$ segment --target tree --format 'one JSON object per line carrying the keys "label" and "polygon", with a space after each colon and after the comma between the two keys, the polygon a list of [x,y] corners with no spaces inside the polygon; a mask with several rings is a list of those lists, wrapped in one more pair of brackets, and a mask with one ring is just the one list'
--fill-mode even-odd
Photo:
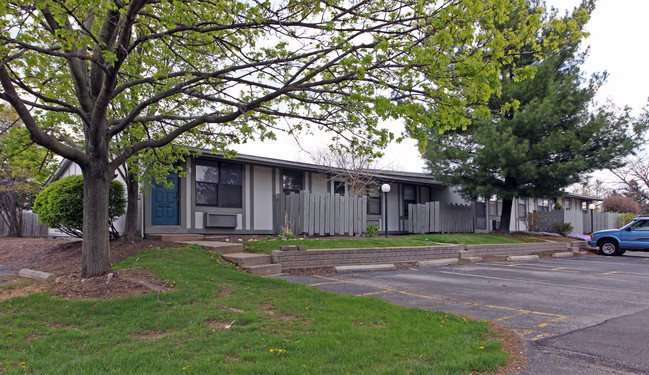
{"label": "tree", "polygon": [[33,144],[15,112],[9,106],[3,105],[0,109],[0,219],[4,221],[8,228],[8,237],[22,237],[23,212],[31,207],[35,194],[53,170],[55,164],[51,154],[45,149]]}
{"label": "tree", "polygon": [[376,172],[379,170],[373,160],[367,156],[353,151],[349,151],[344,147],[339,145],[331,148],[321,148],[310,153],[311,158],[314,163],[325,167],[329,175],[330,180],[344,182],[347,186],[347,193],[351,195],[362,195],[366,194],[369,187],[377,183],[375,176]]}
{"label": "tree", "polygon": [[632,198],[614,194],[607,197],[603,200],[602,207],[604,212],[625,213],[632,213],[638,215],[641,211],[639,204]]}
{"label": "tree", "polygon": [[[542,59],[528,55],[515,59],[513,64],[503,66],[502,73],[503,83],[502,96],[493,96],[489,104],[494,114],[490,120],[474,120],[465,131],[458,129],[442,133],[431,131],[424,155],[429,170],[438,179],[452,186],[458,186],[462,195],[469,199],[496,195],[503,199],[502,211],[499,232],[509,233],[512,203],[514,197],[547,197],[560,195],[563,188],[579,181],[581,175],[600,169],[621,164],[621,157],[631,152],[641,143],[646,127],[646,121],[631,119],[628,108],[620,111],[609,105],[595,108],[592,100],[607,75],[594,75],[586,82],[580,70],[585,55],[578,52],[579,43],[573,43]],[[520,82],[511,70],[515,64],[539,67],[534,78]],[[590,13],[594,7],[591,2],[581,6]],[[511,107],[501,110],[506,102],[514,103]],[[542,33],[539,37],[542,41],[548,36]]]}
{"label": "tree", "polygon": [[645,156],[639,156],[628,160],[627,166],[610,170],[618,179],[622,186],[622,191],[623,195],[630,197],[640,204],[641,212],[645,213],[649,212],[649,159]]}
{"label": "tree", "polygon": [[599,179],[592,181],[590,177],[585,177],[581,182],[572,186],[567,190],[573,193],[591,197],[604,197],[612,194],[612,190],[608,187],[606,182]]}
{"label": "tree", "polygon": [[[500,27],[522,0],[500,1],[467,0],[447,2],[424,2],[413,0],[360,1],[230,0],[167,2],[144,0],[123,1],[105,0],[45,0],[34,2],[10,0],[0,5],[0,69],[1,99],[13,106],[35,142],[79,165],[84,175],[84,217],[81,275],[102,275],[110,270],[108,233],[105,229],[108,215],[108,187],[118,168],[138,154],[174,143],[223,151],[231,144],[274,137],[276,131],[300,132],[315,127],[332,131],[334,139],[348,139],[368,152],[394,138],[391,133],[377,126],[379,120],[403,117],[408,128],[435,126],[445,129],[468,124],[468,118],[486,115],[485,101],[500,89],[498,68],[514,56],[542,24],[540,14],[522,11],[513,27]],[[535,52],[555,49],[560,43],[581,38],[580,25],[588,16],[584,13],[568,23],[554,22],[551,26],[556,38],[534,48]],[[523,68],[520,73],[526,75],[533,69]]]}

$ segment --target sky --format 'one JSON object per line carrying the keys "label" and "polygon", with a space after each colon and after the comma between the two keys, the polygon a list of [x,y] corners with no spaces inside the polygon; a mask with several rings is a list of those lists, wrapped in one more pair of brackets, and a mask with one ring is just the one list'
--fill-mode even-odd
{"label": "sky", "polygon": [[[649,0],[596,0],[596,7],[586,28],[590,35],[582,45],[590,47],[589,55],[582,67],[582,71],[589,75],[595,72],[607,71],[609,75],[608,80],[600,90],[596,99],[597,103],[602,104],[609,100],[619,107],[629,106],[633,109],[632,114],[637,117],[646,104],[649,96],[649,70],[645,67],[649,59],[649,50],[643,45],[649,35],[649,23],[646,18],[649,13]],[[278,135],[278,141],[255,142],[235,148],[240,153],[296,161],[311,162],[309,152],[323,146],[322,136],[300,137],[299,142],[291,137]],[[425,165],[420,156],[415,141],[407,140],[399,144],[390,144],[385,151],[385,157],[378,162],[378,167],[411,172],[423,172]],[[579,4],[580,0],[546,0],[547,6],[558,8],[561,14]],[[399,134],[402,130],[402,126],[399,122],[381,124]]]}

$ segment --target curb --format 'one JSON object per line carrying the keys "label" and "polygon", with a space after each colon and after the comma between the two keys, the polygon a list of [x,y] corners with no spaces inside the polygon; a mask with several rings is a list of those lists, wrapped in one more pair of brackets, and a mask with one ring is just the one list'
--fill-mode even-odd
{"label": "curb", "polygon": [[556,253],[552,255],[552,257],[557,258],[562,258],[573,257],[574,255],[574,253],[572,252],[559,252],[561,253]]}
{"label": "curb", "polygon": [[418,261],[416,264],[417,266],[422,268],[429,267],[445,266],[450,265],[457,265],[458,263],[458,258],[450,258],[448,259],[438,259],[434,260]]}
{"label": "curb", "polygon": [[338,266],[334,267],[334,271],[337,273],[366,272],[377,271],[387,271],[396,270],[395,264],[376,264],[374,265],[364,265],[342,266]]}
{"label": "curb", "polygon": [[539,261],[540,259],[538,255],[522,255],[518,256],[511,256],[507,257],[508,262],[509,261],[516,262]]}

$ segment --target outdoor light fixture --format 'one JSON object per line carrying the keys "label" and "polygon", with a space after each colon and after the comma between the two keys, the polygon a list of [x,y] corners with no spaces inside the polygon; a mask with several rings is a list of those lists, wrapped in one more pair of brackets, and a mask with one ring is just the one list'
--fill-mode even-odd
{"label": "outdoor light fixture", "polygon": [[386,183],[381,186],[381,190],[384,194],[385,213],[384,224],[385,222],[384,236],[387,237],[388,235],[388,212],[387,193],[390,192],[390,188],[391,189],[389,184]]}
{"label": "outdoor light fixture", "polygon": [[596,205],[593,203],[592,202],[589,206],[590,211],[591,215],[591,229],[590,233],[592,234],[594,232],[593,227],[594,229],[593,217],[593,213],[596,208]]}

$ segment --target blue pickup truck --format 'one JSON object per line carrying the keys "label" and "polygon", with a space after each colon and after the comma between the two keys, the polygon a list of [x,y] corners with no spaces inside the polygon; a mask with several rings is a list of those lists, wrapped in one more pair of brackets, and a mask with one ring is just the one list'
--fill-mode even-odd
{"label": "blue pickup truck", "polygon": [[633,221],[620,229],[606,230],[598,231],[591,234],[590,241],[588,241],[589,246],[599,248],[601,253],[608,256],[623,255],[627,250],[642,251],[649,251],[649,217],[634,218]]}

